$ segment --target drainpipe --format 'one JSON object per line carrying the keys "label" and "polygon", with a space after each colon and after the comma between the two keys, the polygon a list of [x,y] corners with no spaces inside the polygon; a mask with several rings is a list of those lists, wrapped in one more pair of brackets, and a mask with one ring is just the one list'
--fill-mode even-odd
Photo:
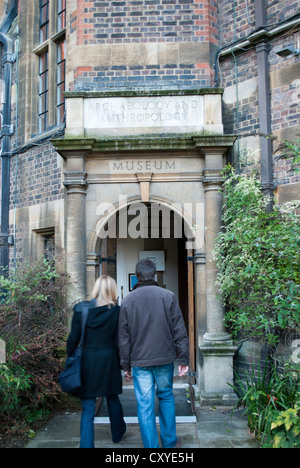
{"label": "drainpipe", "polygon": [[[275,187],[273,175],[272,140],[271,139],[271,114],[270,91],[270,83],[268,57],[270,46],[266,37],[262,37],[262,39],[256,46],[258,73],[258,86],[259,104],[260,126],[261,165],[261,181],[263,193],[271,199],[267,210],[272,210],[273,199]],[[263,29],[266,24],[266,9],[265,0],[255,0],[255,12],[256,30]]]}
{"label": "drainpipe", "polygon": [[4,51],[2,65],[4,69],[5,97],[3,105],[3,118],[0,138],[2,142],[1,151],[1,222],[0,245],[0,274],[2,269],[8,269],[9,263],[9,247],[13,242],[9,233],[9,200],[10,192],[9,188],[10,182],[10,167],[11,145],[10,141],[13,133],[13,127],[11,123],[11,97],[12,75],[12,65],[15,60],[13,56],[13,45],[12,41],[6,34],[17,14],[17,0],[16,0],[0,30],[0,42],[4,47]]}

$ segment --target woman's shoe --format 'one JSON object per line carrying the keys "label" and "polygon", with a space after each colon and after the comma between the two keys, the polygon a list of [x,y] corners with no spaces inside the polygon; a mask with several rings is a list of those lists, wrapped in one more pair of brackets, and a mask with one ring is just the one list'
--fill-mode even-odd
{"label": "woman's shoe", "polygon": [[121,441],[124,437],[126,433],[127,429],[127,425],[128,424],[124,423],[125,424],[123,432],[121,436],[117,440],[113,440],[113,443],[117,444],[121,442]]}

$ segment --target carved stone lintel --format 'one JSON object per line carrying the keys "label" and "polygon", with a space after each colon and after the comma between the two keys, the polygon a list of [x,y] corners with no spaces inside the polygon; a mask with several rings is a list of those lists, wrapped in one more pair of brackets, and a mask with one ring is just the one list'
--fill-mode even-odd
{"label": "carved stone lintel", "polygon": [[137,173],[136,176],[140,184],[141,197],[141,201],[145,203],[149,202],[150,198],[150,184],[152,179],[153,173]]}

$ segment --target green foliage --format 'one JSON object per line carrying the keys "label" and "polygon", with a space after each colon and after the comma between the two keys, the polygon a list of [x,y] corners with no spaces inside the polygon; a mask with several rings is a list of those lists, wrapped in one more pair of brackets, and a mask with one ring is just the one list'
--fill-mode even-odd
{"label": "green foliage", "polygon": [[9,415],[13,414],[17,414],[20,412],[22,405],[21,406],[22,398],[23,394],[30,391],[32,384],[30,376],[26,374],[25,370],[19,366],[9,366],[4,364],[0,364],[0,398],[1,412]]}
{"label": "green foliage", "polygon": [[69,282],[67,276],[56,269],[54,260],[42,259],[36,262],[25,264],[23,268],[11,272],[8,277],[0,276],[0,285],[3,289],[3,299],[0,305],[0,336],[6,343],[7,363],[0,368],[0,387],[1,425],[5,414],[21,418],[28,422],[32,422],[45,415],[62,393],[58,383],[58,376],[61,370],[62,353],[60,349],[65,348],[65,339],[67,331],[66,324],[70,311],[66,303],[66,288]]}
{"label": "green foliage", "polygon": [[270,427],[274,438],[272,448],[300,448],[300,405],[294,405],[296,406],[280,413]]}
{"label": "green foliage", "polygon": [[288,160],[292,160],[292,168],[296,173],[300,171],[300,139],[299,139],[294,142],[293,141],[285,140],[280,144],[277,150],[277,152],[281,152],[282,153],[280,157],[282,159]]}
{"label": "green foliage", "polygon": [[235,175],[233,171],[229,169],[224,185],[226,203],[223,218],[223,230],[218,236],[215,251],[215,256],[219,270],[218,282],[223,300],[227,310],[226,323],[235,338],[239,337],[242,329],[244,337],[265,338],[270,345],[276,343],[284,330],[300,331],[300,265],[299,258],[300,236],[300,222],[293,209],[282,210],[276,205],[271,213],[266,210],[268,203],[261,190],[260,182],[255,176]]}
{"label": "green foliage", "polygon": [[236,381],[233,387],[240,397],[239,404],[241,404],[246,408],[245,412],[248,417],[248,423],[249,427],[264,448],[300,448],[299,431],[300,427],[299,410],[299,398],[300,394],[299,381],[299,369],[295,366],[287,365],[285,369],[280,371],[273,367],[268,372],[268,363],[262,373],[259,365],[256,371],[255,367],[242,378],[236,373]]}
{"label": "green foliage", "polygon": [[4,299],[4,303],[9,304],[13,302],[17,307],[19,311],[19,325],[21,325],[23,311],[39,302],[45,303],[48,299],[50,294],[43,286],[58,277],[52,261],[49,261],[43,258],[37,263],[27,263],[24,269],[16,271],[14,271],[7,277],[3,275],[0,278],[0,286]]}

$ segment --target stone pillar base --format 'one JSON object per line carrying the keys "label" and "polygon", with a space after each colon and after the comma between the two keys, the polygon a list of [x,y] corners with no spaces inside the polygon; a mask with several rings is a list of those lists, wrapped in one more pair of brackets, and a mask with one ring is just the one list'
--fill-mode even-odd
{"label": "stone pillar base", "polygon": [[203,380],[202,390],[200,394],[200,402],[202,406],[234,406],[238,399],[234,391],[230,386],[233,382],[233,357],[238,348],[232,344],[232,340],[222,341],[206,341],[205,338],[199,348],[203,356]]}

